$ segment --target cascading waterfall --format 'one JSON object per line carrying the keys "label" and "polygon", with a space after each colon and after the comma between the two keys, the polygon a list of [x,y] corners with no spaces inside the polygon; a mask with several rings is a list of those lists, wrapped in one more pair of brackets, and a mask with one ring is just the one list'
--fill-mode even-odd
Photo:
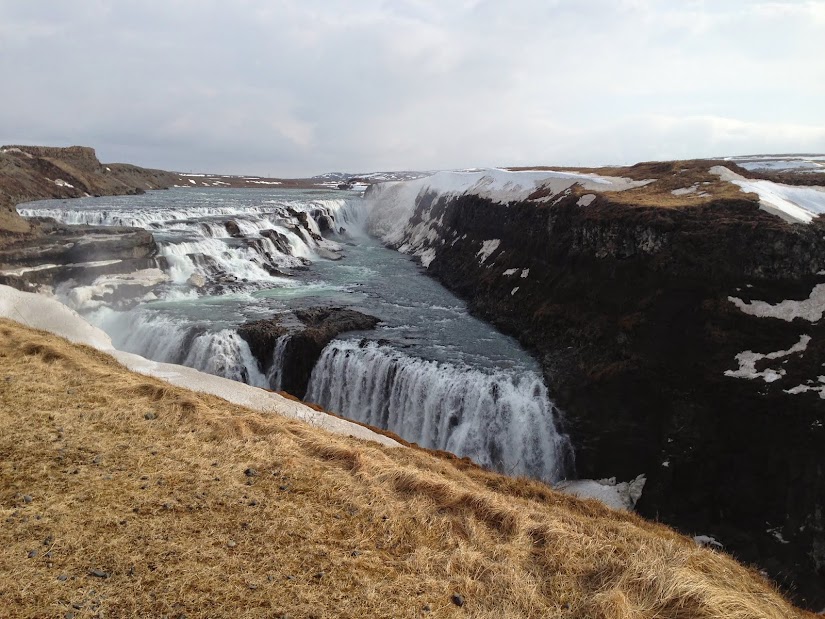
{"label": "cascading waterfall", "polygon": [[110,312],[98,317],[97,321],[110,335],[116,348],[134,353],[156,361],[184,365],[211,374],[261,387],[268,388],[270,382],[261,371],[247,343],[233,329],[223,329],[216,331],[208,331],[201,327],[174,320],[170,316],[154,311],[138,311],[128,313]]}
{"label": "cascading waterfall", "polygon": [[[261,201],[257,190],[244,193],[184,190],[124,198],[80,199],[60,207],[27,205],[19,211],[26,216],[49,216],[66,223],[105,226],[135,225],[151,231],[159,249],[157,267],[140,270],[140,277],[102,276],[83,286],[70,281],[57,287],[55,292],[109,334],[117,348],[161,362],[175,363],[264,388],[282,389],[284,369],[292,352],[289,334],[277,339],[266,376],[237,328],[241,323],[283,313],[307,303],[351,305],[355,302],[384,321],[381,344],[336,340],[327,346],[312,373],[306,399],[349,418],[388,429],[426,447],[447,450],[508,474],[525,475],[552,482],[573,473],[572,452],[567,437],[558,430],[557,414],[536,367],[515,344],[469,317],[459,302],[437,284],[419,274],[416,265],[365,237],[347,247],[321,234],[362,231],[367,208],[361,199],[316,199],[317,193],[273,192],[277,199]],[[122,296],[134,295],[134,303],[114,303]]]}
{"label": "cascading waterfall", "polygon": [[285,357],[287,346],[290,338],[289,334],[278,337],[273,353],[272,365],[267,375],[267,379],[270,388],[276,391],[282,390],[283,371],[285,366],[286,361]]}
{"label": "cascading waterfall", "polygon": [[553,482],[564,477],[566,464],[572,456],[569,441],[557,428],[554,409],[540,376],[530,373],[518,377],[499,371],[490,373],[409,357],[391,348],[371,342],[335,341],[326,347],[313,371],[306,399],[352,419],[387,429],[425,447],[445,450],[471,458],[482,465],[512,475],[525,475]]}

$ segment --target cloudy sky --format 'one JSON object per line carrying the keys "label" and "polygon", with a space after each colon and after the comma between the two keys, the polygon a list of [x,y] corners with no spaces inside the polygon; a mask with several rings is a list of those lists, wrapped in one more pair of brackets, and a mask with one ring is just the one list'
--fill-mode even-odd
{"label": "cloudy sky", "polygon": [[350,0],[0,0],[0,143],[81,144],[95,146],[101,159],[186,171],[299,175],[341,170],[428,169],[494,165],[631,163],[641,160],[771,152],[825,152],[825,0]]}

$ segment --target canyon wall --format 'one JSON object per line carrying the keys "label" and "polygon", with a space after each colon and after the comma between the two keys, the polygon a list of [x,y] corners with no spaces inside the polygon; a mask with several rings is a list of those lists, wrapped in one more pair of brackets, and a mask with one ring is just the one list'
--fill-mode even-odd
{"label": "canyon wall", "polygon": [[650,197],[635,205],[631,193],[591,192],[579,178],[542,190],[514,174],[455,184],[440,181],[375,186],[367,192],[372,205],[371,228],[394,247],[418,257],[431,275],[468,301],[473,312],[521,340],[540,360],[551,395],[562,410],[575,449],[577,473],[582,477],[649,477],[638,510],[694,534],[712,535],[742,560],[760,565],[807,606],[825,605],[825,483],[823,446],[825,437],[825,328],[820,321],[825,304],[825,225],[818,218],[808,225],[791,225],[761,209],[752,195],[688,201],[680,208],[645,206]]}

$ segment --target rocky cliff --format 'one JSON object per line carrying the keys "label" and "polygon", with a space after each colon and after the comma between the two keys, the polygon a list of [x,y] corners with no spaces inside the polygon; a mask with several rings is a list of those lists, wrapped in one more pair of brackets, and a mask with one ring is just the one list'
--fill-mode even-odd
{"label": "rocky cliff", "polygon": [[266,374],[271,375],[273,368],[274,354],[281,355],[277,361],[281,374],[275,378],[276,388],[299,397],[305,396],[312,372],[325,346],[337,336],[346,332],[371,330],[379,323],[377,318],[346,308],[315,307],[296,310],[293,315],[287,315],[245,323],[238,330],[239,335],[249,344],[251,351]]}
{"label": "rocky cliff", "polygon": [[468,301],[472,311],[515,336],[540,359],[549,388],[565,414],[580,476],[632,478],[643,473],[649,478],[638,510],[695,534],[712,535],[740,558],[766,570],[802,603],[818,609],[825,603],[825,452],[825,376],[825,329],[820,318],[825,307],[825,224],[818,218],[808,225],[792,225],[760,208],[757,197],[721,183],[710,172],[710,164],[675,164],[659,169],[624,170],[625,175],[650,181],[623,192],[597,190],[627,188],[613,178],[556,176],[545,183],[514,174],[458,182],[439,179],[415,186],[389,185],[370,189],[372,229],[401,250],[418,255],[431,274]]}

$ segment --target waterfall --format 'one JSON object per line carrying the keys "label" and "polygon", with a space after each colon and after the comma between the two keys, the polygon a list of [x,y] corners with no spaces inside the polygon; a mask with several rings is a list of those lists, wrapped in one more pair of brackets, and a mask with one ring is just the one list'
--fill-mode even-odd
{"label": "waterfall", "polygon": [[268,379],[261,371],[247,343],[233,329],[223,329],[216,331],[208,331],[201,327],[178,320],[156,311],[139,310],[131,312],[107,312],[97,320],[112,338],[113,344],[120,350],[131,352],[156,361],[184,365],[211,374],[265,388],[269,385]]}
{"label": "waterfall", "polygon": [[403,438],[429,448],[440,449],[471,458],[481,465],[511,475],[523,475],[553,482],[565,477],[565,464],[573,457],[568,438],[557,430],[556,409],[550,401],[541,377],[530,372],[517,376],[500,371],[490,372],[409,357],[391,348],[373,342],[333,341],[324,350],[312,373],[306,399],[349,418],[393,431]]}
{"label": "waterfall", "polygon": [[283,371],[285,364],[285,354],[290,335],[283,335],[277,339],[273,354],[272,365],[267,375],[267,381],[271,389],[278,391],[282,390]]}

